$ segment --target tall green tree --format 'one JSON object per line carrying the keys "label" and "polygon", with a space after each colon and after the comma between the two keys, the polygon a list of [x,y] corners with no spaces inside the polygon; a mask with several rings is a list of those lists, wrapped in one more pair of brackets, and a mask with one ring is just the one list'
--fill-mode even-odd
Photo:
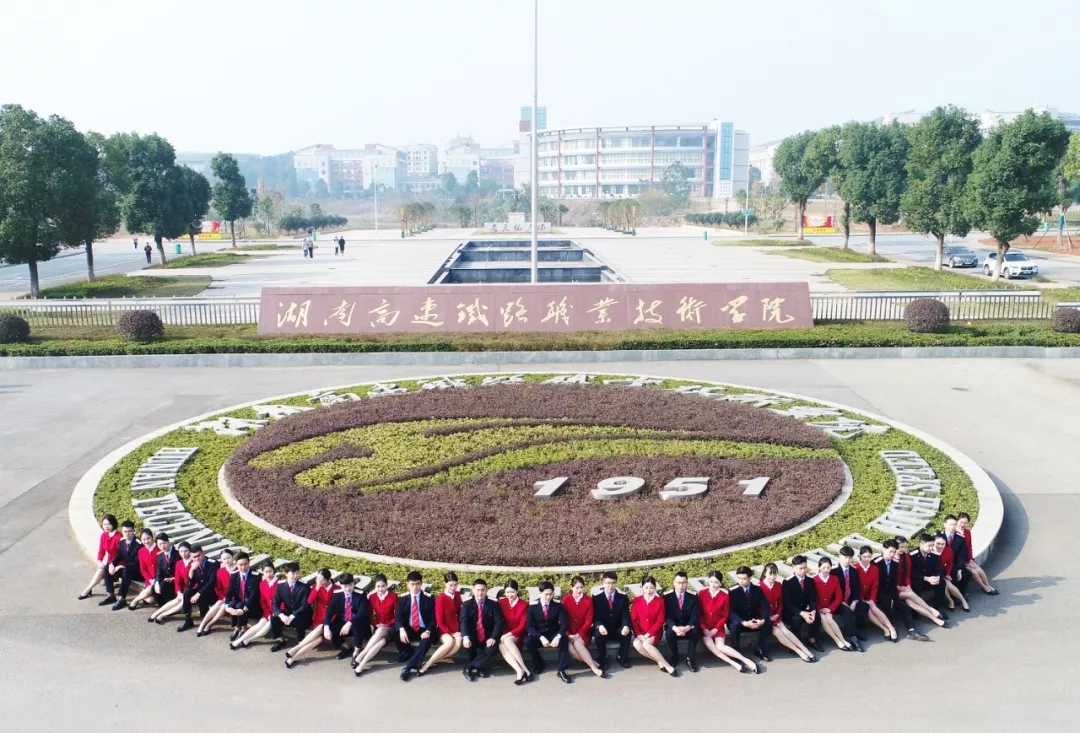
{"label": "tall green tree", "polygon": [[[807,145],[804,155],[804,167],[809,179],[830,182],[832,190],[838,190],[843,179],[844,169],[840,162],[839,151],[841,140],[841,126],[832,126],[816,132]],[[841,220],[843,231],[842,249],[848,249],[850,234],[851,210],[850,203],[845,200]]]}
{"label": "tall green tree", "polygon": [[806,131],[783,139],[774,154],[773,163],[775,171],[781,177],[780,190],[782,195],[796,205],[797,211],[798,241],[804,240],[803,221],[808,199],[825,183],[820,171],[814,165],[808,165],[805,156],[808,145],[817,133],[813,131]]}
{"label": "tall green tree", "polygon": [[1019,237],[1031,235],[1039,225],[1039,214],[1050,210],[1055,204],[1057,182],[1054,176],[1069,146],[1069,135],[1063,124],[1046,113],[1036,115],[1030,108],[1011,122],[999,125],[992,130],[973,156],[973,169],[968,181],[969,214],[974,225],[989,232],[997,244],[997,254],[993,277],[996,282],[1000,276],[1000,265],[1012,241]]}
{"label": "tall green tree", "polygon": [[93,282],[95,278],[93,245],[95,240],[107,238],[116,232],[120,225],[119,196],[114,186],[109,182],[105,167],[105,137],[99,133],[89,132],[84,135],[85,146],[77,146],[78,155],[72,157],[65,171],[73,187],[67,197],[64,211],[60,219],[64,242],[69,246],[80,244],[84,246],[87,266],[87,280]]}
{"label": "tall green tree", "polygon": [[900,220],[900,200],[907,183],[906,163],[908,144],[903,128],[897,123],[884,126],[871,123],[852,122],[842,126],[839,158],[843,171],[840,189],[841,197],[851,205],[851,214],[855,221],[867,223],[869,230],[868,254],[875,255],[878,224],[891,224]]}
{"label": "tall green tree", "polygon": [[203,174],[185,166],[180,167],[185,195],[184,202],[187,213],[187,232],[190,242],[192,255],[196,254],[195,238],[201,232],[203,220],[209,210],[212,193],[211,185]]}
{"label": "tall green tree", "polygon": [[688,205],[692,187],[687,170],[681,162],[676,162],[669,165],[663,170],[661,180],[661,188],[670,198],[677,209],[685,209]]}
{"label": "tall green tree", "polygon": [[476,170],[470,170],[467,175],[463,188],[463,194],[467,197],[475,193],[479,190],[479,176]]}
{"label": "tall green tree", "polygon": [[452,197],[457,193],[458,183],[456,177],[453,173],[448,171],[442,175],[441,180],[443,190],[448,197]]}
{"label": "tall green tree", "polygon": [[162,266],[167,262],[163,243],[163,239],[176,239],[187,233],[189,224],[186,196],[186,189],[180,167],[175,164],[175,150],[168,141],[155,134],[143,136],[132,133],[117,133],[105,142],[105,168],[109,178],[120,192],[120,210],[127,228],[131,232],[149,233],[153,237]]}
{"label": "tall green tree", "polygon": [[[1059,184],[1058,197],[1062,218],[1066,215],[1069,207],[1074,203],[1080,201],[1080,131],[1070,136],[1066,154],[1059,168]],[[1058,248],[1062,247],[1063,227],[1058,227]],[[1072,250],[1070,238],[1070,252]]]}
{"label": "tall green tree", "polygon": [[0,255],[10,263],[29,265],[31,297],[40,296],[38,263],[52,259],[62,246],[81,243],[73,217],[69,213],[69,206],[75,206],[80,211],[88,206],[94,192],[91,183],[97,173],[97,157],[95,151],[69,121],[53,115],[46,120],[18,105],[4,105],[0,110]]}
{"label": "tall green tree", "polygon": [[906,130],[909,144],[906,168],[908,176],[907,188],[901,196],[900,209],[907,227],[913,231],[931,235],[936,239],[935,269],[941,271],[945,238],[949,235],[965,237],[971,228],[967,195],[967,182],[972,170],[974,153],[982,141],[979,122],[964,110],[953,106],[937,108]]}
{"label": "tall green tree", "polygon": [[232,249],[236,248],[235,222],[251,215],[253,208],[253,202],[245,180],[240,171],[235,157],[226,153],[219,153],[211,160],[211,168],[214,176],[218,179],[213,185],[212,194],[213,207],[229,224],[232,241]]}

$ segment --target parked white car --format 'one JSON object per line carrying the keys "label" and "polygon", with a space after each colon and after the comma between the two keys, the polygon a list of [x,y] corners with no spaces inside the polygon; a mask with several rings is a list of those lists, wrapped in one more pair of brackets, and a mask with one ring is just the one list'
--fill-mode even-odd
{"label": "parked white car", "polygon": [[[1025,277],[1034,277],[1038,275],[1038,266],[1021,251],[1010,251],[1005,254],[1001,269],[1001,276],[1007,279]],[[983,274],[989,276],[993,274],[996,258],[996,252],[990,252],[983,264]]]}

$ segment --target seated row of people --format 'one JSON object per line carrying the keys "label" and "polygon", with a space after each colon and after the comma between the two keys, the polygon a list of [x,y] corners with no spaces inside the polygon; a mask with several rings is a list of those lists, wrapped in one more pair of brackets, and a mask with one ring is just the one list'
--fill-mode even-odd
{"label": "seated row of people", "polygon": [[[822,556],[812,577],[805,556],[791,559],[792,575],[781,582],[776,563],[766,565],[757,584],[749,566],[736,570],[737,585],[726,590],[720,571],[709,572],[705,589],[689,592],[687,573],[677,572],[672,589],[661,597],[655,579],[647,575],[640,581],[641,593],[631,601],[619,588],[616,572],[604,573],[602,590],[590,596],[581,577],[572,578],[569,594],[556,601],[551,582],[540,583],[538,602],[530,605],[520,596],[517,581],[507,581],[498,599],[489,598],[485,580],[474,580],[470,599],[463,600],[455,573],[445,574],[443,591],[434,597],[423,590],[422,576],[414,571],[407,578],[408,595],[397,595],[383,575],[375,576],[373,590],[365,596],[348,572],[333,579],[329,569],[321,569],[310,584],[301,581],[298,563],[286,563],[283,582],[269,562],[253,572],[247,552],[220,551],[219,560],[210,559],[200,546],[182,542],[174,547],[167,536],[144,530],[136,541],[134,523],[126,520],[117,534],[115,517],[105,516],[95,576],[79,598],[88,598],[98,583],[106,584],[105,604],[116,610],[156,604],[147,621],[159,624],[179,612],[185,617],[177,632],[195,629],[194,610],[201,612],[196,636],[209,634],[214,624],[224,619],[231,625],[230,648],[238,650],[265,636],[275,640],[271,652],[285,649],[284,629],[294,629],[298,642],[286,651],[284,665],[291,670],[298,660],[327,641],[339,650],[338,659],[350,658],[357,678],[392,640],[404,665],[400,679],[423,676],[436,664],[466,648],[469,660],[462,673],[470,680],[486,676],[497,652],[514,671],[517,686],[530,681],[546,667],[539,650],[546,647],[556,649],[557,677],[567,683],[571,659],[583,663],[595,676],[608,677],[608,643],[618,643],[617,662],[628,668],[630,646],[668,675],[676,676],[683,641],[687,668],[696,673],[699,646],[740,672],[760,673],[760,667],[740,652],[743,634],[756,634],[755,656],[770,662],[769,645],[773,637],[807,663],[816,662],[826,637],[843,651],[865,651],[865,630],[874,625],[893,643],[900,639],[893,620],[903,625],[908,639],[926,640],[913,623],[916,614],[943,628],[956,601],[969,610],[963,590],[971,580],[989,594],[997,594],[973,558],[966,515],[946,518],[942,533],[920,536],[918,552],[909,554],[905,537],[885,541],[878,560],[870,547],[839,549],[838,567]],[[132,580],[144,583],[141,592],[128,604],[127,597]],[[671,656],[660,650],[662,636]],[[521,650],[530,652],[531,670]]]}

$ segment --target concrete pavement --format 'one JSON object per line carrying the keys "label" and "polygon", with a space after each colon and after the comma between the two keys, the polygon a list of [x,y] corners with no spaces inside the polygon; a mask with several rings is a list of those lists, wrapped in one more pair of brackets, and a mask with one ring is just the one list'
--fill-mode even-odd
{"label": "concrete pavement", "polygon": [[763,676],[746,676],[710,663],[701,673],[671,680],[640,660],[608,681],[580,677],[574,685],[561,685],[550,672],[535,684],[515,689],[505,666],[498,664],[494,677],[469,686],[451,666],[404,686],[391,668],[379,667],[357,682],[346,666],[319,653],[289,672],[264,647],[228,653],[223,631],[200,640],[143,622],[144,613],[111,612],[74,598],[93,569],[71,538],[65,511],[71,488],[86,469],[108,451],[154,428],[215,408],[317,386],[428,374],[431,367],[399,367],[5,371],[0,376],[0,573],[8,580],[0,597],[0,657],[12,673],[0,691],[6,729],[106,731],[160,714],[160,723],[245,731],[339,730],[366,724],[419,725],[454,730],[511,723],[516,730],[533,731],[570,718],[587,725],[606,716],[622,727],[646,711],[651,729],[682,730],[693,719],[737,720],[741,709],[765,730],[834,731],[846,725],[835,715],[814,713],[826,695],[830,713],[839,697],[883,699],[849,724],[886,731],[945,725],[951,730],[1072,731],[1080,639],[1071,633],[1080,596],[1075,558],[1080,550],[1080,489],[1074,477],[1080,403],[1080,363],[1062,360],[873,361],[609,363],[595,369],[726,381],[803,394],[864,408],[920,428],[966,452],[993,475],[1006,501],[1005,526],[988,568],[1002,596],[973,598],[973,614],[954,614],[955,628],[931,633],[932,643],[883,644],[876,635],[864,656],[829,651],[818,665],[805,665],[779,651]]}

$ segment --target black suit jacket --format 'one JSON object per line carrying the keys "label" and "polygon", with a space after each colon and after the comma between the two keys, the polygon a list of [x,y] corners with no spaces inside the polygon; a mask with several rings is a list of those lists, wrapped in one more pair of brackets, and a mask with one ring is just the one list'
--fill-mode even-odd
{"label": "black suit jacket", "polygon": [[771,615],[769,609],[768,603],[760,587],[751,583],[749,597],[745,589],[738,585],[729,589],[729,625],[734,626],[744,621],[758,619],[769,620]]}
{"label": "black suit jacket", "polygon": [[879,585],[877,602],[882,605],[887,605],[888,602],[896,599],[898,595],[898,585],[900,562],[898,558],[891,561],[888,571],[886,567],[884,559],[878,559],[874,563],[879,572]]}
{"label": "black suit jacket", "polygon": [[180,560],[180,556],[178,551],[174,546],[170,546],[169,553],[158,553],[156,563],[156,581],[163,584],[167,583],[170,584],[174,582],[175,574],[175,566]]}
{"label": "black suit jacket", "polygon": [[699,627],[700,606],[696,595],[687,591],[683,595],[683,606],[680,610],[676,591],[672,590],[664,594],[665,612],[665,628],[669,630],[676,626],[691,626],[696,629]]}
{"label": "black suit jacket", "polygon": [[924,556],[921,552],[911,553],[911,587],[913,592],[919,595],[926,587],[925,577],[942,576],[943,572],[939,556],[929,553]]}
{"label": "black suit jacket", "polygon": [[547,618],[545,620],[542,606],[539,602],[528,607],[526,621],[526,636],[543,637],[549,640],[558,635],[565,637],[569,627],[569,618],[561,604],[557,601],[553,600],[549,605]]}
{"label": "black suit jacket", "polygon": [[123,538],[119,543],[116,556],[113,560],[114,565],[121,564],[136,571],[139,569],[139,551],[142,545],[137,538],[133,538],[129,545]]}
{"label": "black suit jacket", "polygon": [[352,614],[350,618],[345,618],[345,602],[346,594],[342,592],[333,594],[327,608],[325,619],[325,624],[333,629],[340,629],[348,622],[354,625],[366,623],[370,628],[370,605],[365,595],[354,591],[351,595],[351,606]]}
{"label": "black suit jacket", "polygon": [[[848,577],[851,583],[850,594],[848,603],[861,600],[861,581],[858,573],[853,564],[848,569]],[[843,599],[845,593],[846,583],[844,575],[844,569],[838,565],[829,575],[838,577],[841,590],[841,598]]]}
{"label": "black suit jacket", "polygon": [[201,565],[192,565],[190,572],[188,589],[193,596],[197,592],[202,600],[207,594],[216,595],[216,576],[219,566],[218,562],[208,559],[204,559]]}
{"label": "black suit jacket", "polygon": [[288,581],[278,582],[275,591],[273,610],[274,616],[281,614],[289,616],[296,616],[311,610],[308,600],[310,588],[307,584],[298,580],[290,593]]}
{"label": "black suit jacket", "polygon": [[948,543],[953,553],[953,579],[955,579],[966,566],[968,549],[966,538],[958,533],[954,533],[951,542]]}
{"label": "black suit jacket", "polygon": [[227,605],[233,608],[241,608],[249,615],[259,614],[261,610],[260,585],[261,578],[250,570],[244,575],[243,594],[241,592],[241,573],[237,571],[231,575],[225,599]]}
{"label": "black suit jacket", "polygon": [[[485,639],[498,639],[502,636],[503,616],[498,602],[488,597],[483,604],[483,616],[482,621],[485,635]],[[477,637],[478,613],[478,603],[475,598],[471,598],[463,603],[460,615],[459,627],[463,638],[470,638],[473,644],[480,643]]]}
{"label": "black suit jacket", "polygon": [[794,576],[789,577],[783,582],[782,599],[782,616],[787,619],[793,618],[801,612],[817,610],[817,594],[815,581],[807,575],[805,576],[801,585],[798,578]]}
{"label": "black suit jacket", "polygon": [[[434,637],[439,638],[435,620],[435,602],[433,597],[425,592],[421,592],[418,599],[419,614],[423,623],[421,631],[431,631]],[[410,618],[411,614],[412,597],[407,589],[403,595],[399,596],[395,619],[395,632],[402,629],[411,630]]]}
{"label": "black suit jacket", "polygon": [[629,601],[625,593],[616,590],[613,596],[611,607],[609,606],[606,593],[602,592],[592,596],[592,600],[594,611],[594,627],[604,626],[609,636],[620,636],[622,628],[631,626],[629,611]]}

